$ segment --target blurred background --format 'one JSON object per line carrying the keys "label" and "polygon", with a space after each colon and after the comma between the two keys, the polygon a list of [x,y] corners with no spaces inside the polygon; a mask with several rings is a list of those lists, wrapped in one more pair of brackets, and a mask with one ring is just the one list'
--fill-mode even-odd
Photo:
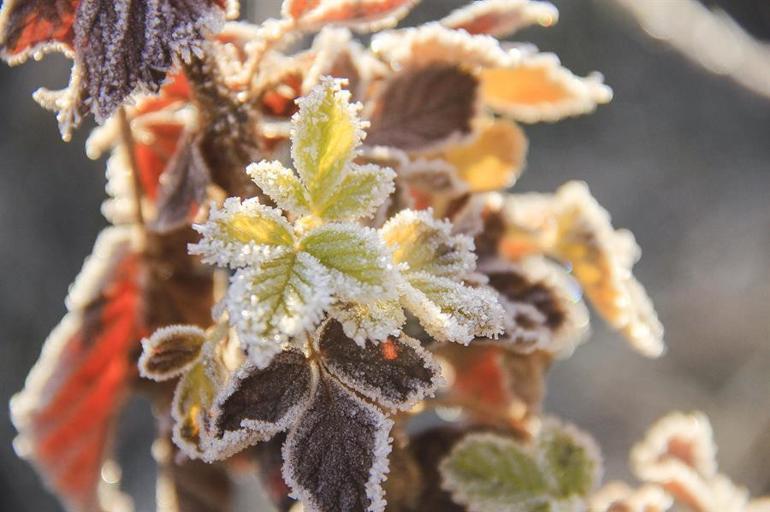
{"label": "blurred background", "polygon": [[[514,39],[535,43],[541,50],[556,52],[566,66],[581,76],[598,69],[615,91],[615,100],[592,115],[561,122],[525,127],[531,142],[527,170],[515,189],[519,191],[551,191],[568,179],[586,180],[597,199],[612,213],[615,226],[632,229],[644,252],[635,272],[652,296],[666,329],[667,355],[658,361],[644,360],[596,318],[592,340],[552,370],[546,409],[592,432],[604,448],[607,478],[629,478],[626,453],[651,422],[673,409],[705,411],[713,421],[722,469],[757,495],[770,493],[770,233],[770,94],[770,60],[753,59],[748,70],[725,67],[708,59],[708,50],[729,48],[736,41],[716,39],[700,25],[680,16],[673,36],[687,36],[684,46],[632,14],[620,4],[676,6],[684,0],[554,0],[561,13],[557,26],[522,30]],[[83,146],[89,127],[80,128],[70,145],[60,141],[54,116],[38,107],[30,96],[37,87],[66,85],[69,67],[65,59],[52,55],[40,63],[29,63],[14,70],[0,64],[0,359],[0,404],[21,388],[46,336],[64,314],[64,295],[105,222],[98,211],[104,195],[104,162],[87,160]],[[153,511],[154,479],[149,448],[153,428],[146,405],[136,401],[126,411],[120,446],[126,490],[135,497],[138,511]],[[20,512],[61,510],[26,463],[17,459],[10,444],[15,434],[4,405],[0,412],[0,509]],[[770,4],[765,0],[703,1],[721,7],[758,40],[770,40]],[[425,0],[405,24],[435,19],[466,2],[459,0]],[[243,14],[254,20],[277,14],[279,1],[258,0],[247,5]],[[730,75],[751,77],[740,86]],[[667,17],[666,9],[659,11],[658,21]],[[690,59],[673,47],[690,51]]]}

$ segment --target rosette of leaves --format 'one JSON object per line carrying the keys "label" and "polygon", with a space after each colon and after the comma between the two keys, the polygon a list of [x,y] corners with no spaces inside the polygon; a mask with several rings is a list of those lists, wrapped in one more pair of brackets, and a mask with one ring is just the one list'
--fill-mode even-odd
{"label": "rosette of leaves", "polygon": [[527,443],[496,433],[470,433],[457,443],[439,465],[443,488],[451,494],[453,500],[473,512],[532,512],[585,511],[590,494],[601,479],[602,465],[598,449],[591,438],[574,427],[561,424],[553,420],[547,420],[538,435]]}
{"label": "rosette of leaves", "polygon": [[[494,336],[501,331],[503,311],[491,290],[463,282],[475,270],[472,239],[451,234],[451,224],[436,221],[429,212],[404,211],[392,218],[379,232],[355,221],[372,214],[393,190],[393,171],[374,165],[358,165],[352,162],[364,133],[356,109],[338,82],[326,78],[302,100],[293,119],[292,154],[296,173],[276,161],[250,165],[249,174],[280,209],[266,206],[255,199],[227,199],[222,208],[213,207],[207,224],[196,226],[203,238],[189,249],[206,260],[235,270],[222,305],[227,317],[208,333],[190,326],[160,330],[146,342],[140,365],[143,375],[160,380],[181,376],[172,406],[175,442],[188,456],[211,461],[228,457],[244,448],[288,430],[284,451],[283,477],[308,510],[384,510],[383,487],[390,449],[388,410],[406,410],[434,393],[441,379],[438,365],[420,343],[399,331],[405,320],[403,308],[409,309],[435,340],[467,343],[480,336]],[[226,356],[235,346],[237,358]]]}
{"label": "rosette of leaves", "polygon": [[250,166],[249,172],[256,183],[282,210],[264,205],[255,199],[228,198],[221,209],[214,207],[207,223],[196,227],[202,235],[201,242],[190,247],[192,252],[203,256],[204,261],[235,269],[224,303],[229,319],[252,361],[263,368],[277,352],[292,347],[304,350],[307,332],[311,332],[327,312],[342,323],[348,336],[363,344],[365,339],[380,340],[398,331],[405,320],[402,305],[414,313],[431,336],[438,340],[468,343],[476,336],[493,336],[499,333],[503,312],[490,290],[461,283],[475,268],[472,239],[450,234],[450,224],[434,220],[428,212],[400,212],[378,232],[354,221],[372,214],[393,190],[394,171],[371,164],[362,166],[352,162],[364,133],[355,107],[349,103],[349,93],[332,80],[326,80],[300,101],[300,109],[293,119],[292,156],[297,172],[285,168],[280,162],[263,162]]}

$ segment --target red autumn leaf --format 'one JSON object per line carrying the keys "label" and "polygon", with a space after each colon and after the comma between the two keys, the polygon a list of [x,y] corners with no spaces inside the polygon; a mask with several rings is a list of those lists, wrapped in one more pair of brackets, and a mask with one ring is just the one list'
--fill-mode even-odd
{"label": "red autumn leaf", "polygon": [[132,251],[128,229],[109,228],[98,240],[93,254],[75,284],[68,300],[70,311],[46,341],[41,357],[29,376],[24,390],[14,398],[12,408],[14,422],[19,431],[18,445],[24,456],[30,458],[51,489],[73,510],[90,511],[98,509],[97,492],[102,464],[106,457],[113,431],[113,425],[136,369],[132,354],[139,348],[139,340],[148,332],[141,320],[140,301],[140,256]]}
{"label": "red autumn leaf", "polygon": [[31,53],[51,47],[58,43],[71,50],[74,39],[73,25],[77,8],[80,0],[6,0],[0,15],[0,47],[4,58],[11,60],[23,60]]}

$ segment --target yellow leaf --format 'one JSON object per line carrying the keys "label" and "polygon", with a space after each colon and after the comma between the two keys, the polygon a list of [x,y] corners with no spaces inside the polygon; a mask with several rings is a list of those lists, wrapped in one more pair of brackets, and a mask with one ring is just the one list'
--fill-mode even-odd
{"label": "yellow leaf", "polygon": [[504,189],[512,186],[523,170],[528,146],[528,142],[522,130],[514,122],[503,120],[497,120],[486,124],[477,138],[467,144],[453,147],[445,152],[445,159],[456,168],[459,176],[469,187],[472,192],[484,192]]}
{"label": "yellow leaf", "polygon": [[554,54],[536,54],[524,57],[519,63],[503,67],[495,67],[483,70],[481,74],[481,90],[483,99],[489,106],[503,114],[524,122],[555,121],[565,117],[588,113],[594,110],[597,105],[609,102],[612,97],[612,90],[602,83],[601,75],[591,75],[585,78],[578,77],[562,66]]}

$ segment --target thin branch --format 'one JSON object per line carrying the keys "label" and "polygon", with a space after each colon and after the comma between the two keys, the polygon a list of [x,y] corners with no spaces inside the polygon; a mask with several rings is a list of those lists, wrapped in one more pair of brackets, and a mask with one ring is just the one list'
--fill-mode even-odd
{"label": "thin branch", "polygon": [[118,111],[121,139],[126,149],[131,170],[133,186],[133,198],[137,223],[143,229],[145,225],[142,203],[142,189],[139,170],[135,154],[135,142],[129,121],[124,107],[121,107]]}

